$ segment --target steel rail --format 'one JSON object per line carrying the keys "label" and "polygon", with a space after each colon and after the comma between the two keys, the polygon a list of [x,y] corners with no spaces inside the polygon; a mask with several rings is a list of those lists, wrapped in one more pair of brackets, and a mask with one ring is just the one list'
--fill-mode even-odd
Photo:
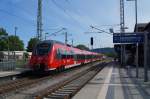
{"label": "steel rail", "polygon": [[[50,78],[51,78],[61,75],[61,74],[66,72],[70,72],[77,69],[82,68],[83,67],[81,66],[77,68],[73,68],[73,70],[71,67],[72,70],[69,69],[69,71],[63,71],[65,72],[58,73],[54,75],[50,75],[45,77],[33,79],[25,78],[19,79],[14,81],[10,81],[0,85],[0,96],[4,94],[12,91],[22,89],[20,88],[25,88],[31,85],[39,83]],[[88,65],[92,64],[90,63],[88,64],[86,65]]]}
{"label": "steel rail", "polygon": [[83,86],[87,84],[89,80],[90,80],[99,72],[103,69],[106,64],[104,63],[100,65],[101,64],[99,64],[95,66],[93,66],[87,70],[84,71],[74,75],[67,79],[61,82],[55,84],[47,88],[36,93],[35,94],[34,99],[60,99],[60,98],[63,99],[69,99],[77,93]]}

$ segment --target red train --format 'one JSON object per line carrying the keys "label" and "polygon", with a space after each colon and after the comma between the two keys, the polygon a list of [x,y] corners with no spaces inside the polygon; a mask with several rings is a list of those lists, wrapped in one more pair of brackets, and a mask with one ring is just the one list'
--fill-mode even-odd
{"label": "red train", "polygon": [[68,45],[67,46],[64,44],[60,42],[52,40],[44,40],[46,41],[42,41],[37,44],[32,53],[32,54],[29,65],[30,65],[30,69],[35,70],[47,71],[50,70],[61,70],[67,68],[68,68],[82,64],[92,62],[90,61],[94,61],[102,59],[102,55],[100,54],[87,51],[82,50],[72,47]]}

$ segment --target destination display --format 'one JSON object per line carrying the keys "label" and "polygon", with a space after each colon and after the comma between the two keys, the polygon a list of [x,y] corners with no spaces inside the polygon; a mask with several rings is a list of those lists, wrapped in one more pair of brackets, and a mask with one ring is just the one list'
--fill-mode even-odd
{"label": "destination display", "polygon": [[144,33],[114,33],[113,36],[113,43],[143,43],[144,41]]}

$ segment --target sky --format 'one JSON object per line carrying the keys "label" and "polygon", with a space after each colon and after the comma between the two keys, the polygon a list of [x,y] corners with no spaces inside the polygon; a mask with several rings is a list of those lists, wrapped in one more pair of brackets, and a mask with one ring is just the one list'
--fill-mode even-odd
{"label": "sky", "polygon": [[[90,37],[94,37],[94,48],[113,47],[113,39],[112,35],[104,33],[99,34],[97,33],[86,33],[89,32],[99,32],[96,30],[91,28],[90,25],[94,26],[97,28],[102,29],[108,32],[110,28],[113,28],[115,32],[119,32],[120,14],[120,12],[119,7],[120,9],[119,2],[121,0],[43,0],[43,14],[42,18],[43,24],[43,38],[45,38],[45,33],[49,33],[49,35],[63,28],[67,28],[68,38],[68,42],[70,45],[72,40],[74,41],[74,45],[83,44],[89,47],[90,47]],[[17,34],[24,43],[26,48],[27,44],[30,39],[31,38],[36,36],[36,32],[37,6],[37,1],[39,0],[0,0],[0,27],[4,27],[9,34],[10,35],[14,35],[14,28],[18,26]],[[125,26],[129,28],[125,31],[128,32],[133,32],[135,21],[135,16],[134,1],[127,1],[125,0]],[[150,0],[138,0],[138,23],[146,23],[150,21],[150,15],[148,7],[149,9]],[[64,42],[65,37],[62,32],[65,32],[63,31],[54,36],[48,36],[47,34],[47,39],[51,39],[56,40],[63,42]]]}

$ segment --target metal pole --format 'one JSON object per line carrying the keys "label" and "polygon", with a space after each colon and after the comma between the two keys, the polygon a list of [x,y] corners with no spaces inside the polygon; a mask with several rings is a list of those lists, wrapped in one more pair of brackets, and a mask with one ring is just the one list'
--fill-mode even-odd
{"label": "metal pole", "polygon": [[73,46],[73,38],[72,40],[72,48]]}
{"label": "metal pole", "polygon": [[68,42],[67,37],[67,32],[65,32],[65,43],[67,46],[67,40]]}
{"label": "metal pole", "polygon": [[15,35],[16,37],[17,29],[19,28],[15,27]]}
{"label": "metal pole", "polygon": [[[125,33],[123,32],[125,32],[124,28],[125,30],[124,26],[125,28],[124,17],[124,0],[120,0],[120,29],[121,33]],[[121,44],[121,65],[123,66],[124,65],[124,61],[125,49],[124,45]],[[122,38],[122,34],[121,35],[121,39]]]}
{"label": "metal pole", "polygon": [[45,33],[45,41],[46,39],[46,38],[48,34],[49,33]]}
{"label": "metal pole", "polygon": [[7,34],[8,46],[8,62],[9,60],[10,53],[9,42],[9,36]]}
{"label": "metal pole", "polygon": [[147,82],[148,80],[148,71],[147,58],[147,49],[148,43],[147,32],[145,32],[144,35],[145,39],[144,37],[144,81]]}
{"label": "metal pole", "polygon": [[46,39],[46,33],[45,35],[45,41]]}
{"label": "metal pole", "polygon": [[[14,41],[15,39],[14,43],[15,48],[17,45],[16,44],[16,39],[17,29],[19,28],[15,27],[15,37]],[[14,60],[16,60],[16,55],[15,50],[16,50],[14,47]]]}
{"label": "metal pole", "polygon": [[136,19],[135,21],[136,25],[135,23],[136,28],[135,26],[137,32],[137,0],[135,0],[135,19]]}
{"label": "metal pole", "polygon": [[[139,74],[138,76],[139,73],[139,69],[138,58],[139,57],[138,52],[138,43],[136,46],[136,76],[138,79]],[[137,27],[137,0],[135,0],[135,28],[136,32],[138,32]]]}
{"label": "metal pole", "polygon": [[[135,1],[135,32],[138,32],[137,25],[137,0],[126,0],[129,1]],[[138,67],[139,69],[138,62],[138,43],[136,46],[136,76],[138,79]]]}
{"label": "metal pole", "polygon": [[138,71],[139,66],[138,61],[138,42],[136,45],[136,76],[138,79],[139,75],[138,76],[139,73],[139,69]]}
{"label": "metal pole", "polygon": [[42,0],[38,0],[38,7],[37,11],[38,9],[37,16],[37,38],[40,40],[42,40],[42,24],[43,26],[42,21]]}

